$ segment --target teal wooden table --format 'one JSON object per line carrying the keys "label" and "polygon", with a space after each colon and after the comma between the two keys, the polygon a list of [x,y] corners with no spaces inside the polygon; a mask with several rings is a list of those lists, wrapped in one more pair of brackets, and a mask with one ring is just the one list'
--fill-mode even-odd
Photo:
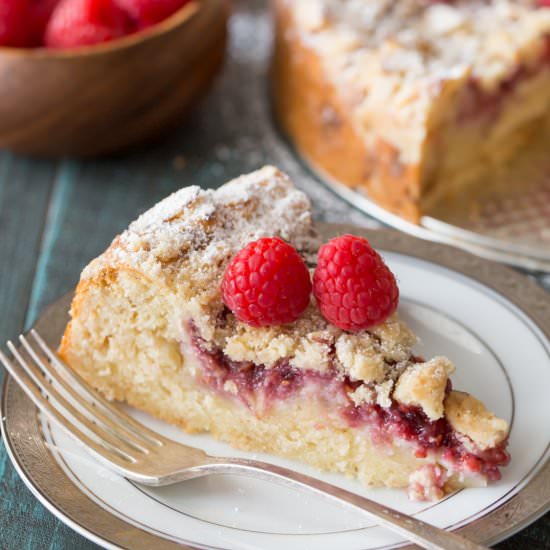
{"label": "teal wooden table", "polygon": [[[141,212],[174,190],[192,184],[214,188],[232,177],[268,162],[292,163],[289,150],[282,150],[272,127],[266,89],[266,63],[269,47],[269,20],[260,2],[253,0],[236,2],[236,14],[231,23],[231,41],[227,65],[212,92],[177,133],[156,144],[124,155],[97,161],[50,161],[19,158],[6,153],[0,156],[0,345],[31,325],[45,306],[75,286],[84,265],[106,247],[114,236]],[[16,474],[0,443],[0,550],[37,549],[89,549],[97,547],[66,527],[38,503]],[[365,225],[374,223],[309,178],[299,182],[311,196],[317,218],[329,221],[349,221]],[[497,547],[503,549],[550,549],[550,513],[530,527]],[[550,286],[543,278],[541,284]]]}

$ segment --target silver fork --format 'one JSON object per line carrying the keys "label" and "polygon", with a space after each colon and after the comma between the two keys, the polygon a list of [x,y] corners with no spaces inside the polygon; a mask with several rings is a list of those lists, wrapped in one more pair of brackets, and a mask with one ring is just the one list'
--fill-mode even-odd
{"label": "silver fork", "polygon": [[175,442],[149,429],[106,400],[94,390],[74,371],[66,366],[36,331],[31,330],[29,336],[19,335],[21,345],[18,349],[11,341],[6,344],[12,355],[12,360],[0,350],[0,361],[26,394],[46,417],[84,445],[98,461],[124,477],[145,485],[161,486],[211,474],[239,474],[277,482],[288,487],[309,491],[330,501],[362,511],[376,520],[379,525],[386,527],[425,548],[436,550],[472,550],[485,548],[458,535],[438,528],[361,496],[306,475],[285,468],[259,461],[228,457],[211,457],[201,450]]}

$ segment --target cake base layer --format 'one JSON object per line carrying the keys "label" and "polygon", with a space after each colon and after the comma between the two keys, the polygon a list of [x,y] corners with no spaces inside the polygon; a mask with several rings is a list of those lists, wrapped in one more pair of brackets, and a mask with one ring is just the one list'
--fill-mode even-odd
{"label": "cake base layer", "polygon": [[[72,320],[65,334],[60,350],[61,356],[92,385],[109,398],[123,401],[158,418],[180,426],[188,432],[210,432],[213,436],[238,448],[298,459],[322,470],[342,473],[367,485],[402,487],[414,485],[416,498],[438,498],[450,489],[462,486],[486,484],[483,477],[474,475],[458,478],[447,473],[444,465],[438,465],[435,453],[419,456],[415,454],[415,446],[408,441],[396,439],[382,444],[373,442],[365,426],[353,427],[347,423],[337,407],[327,407],[327,401],[322,392],[305,388],[285,399],[275,400],[259,414],[257,408],[248,407],[230,390],[223,392],[208,387],[201,380],[201,357],[194,352],[185,311],[176,295],[163,286],[154,284],[134,271],[122,269],[104,272],[101,278],[81,283],[72,306]],[[434,465],[442,475],[434,475]]]}

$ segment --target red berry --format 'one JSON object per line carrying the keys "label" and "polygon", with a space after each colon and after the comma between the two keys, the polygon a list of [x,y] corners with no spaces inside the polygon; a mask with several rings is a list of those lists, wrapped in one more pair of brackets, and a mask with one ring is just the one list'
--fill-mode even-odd
{"label": "red berry", "polygon": [[250,243],[235,256],[227,267],[222,280],[221,289],[223,301],[239,320],[255,327],[291,323],[300,316],[309,304],[312,285],[309,272],[304,261],[294,248],[278,237],[264,238]]}
{"label": "red berry", "polygon": [[31,45],[31,35],[28,27],[29,7],[28,0],[0,0],[0,46],[21,47],[27,47]]}
{"label": "red berry", "polygon": [[29,0],[29,25],[33,46],[39,46],[44,44],[44,34],[49,20],[59,0]]}
{"label": "red berry", "polygon": [[106,42],[123,36],[132,31],[132,26],[126,14],[111,0],[61,0],[55,9],[47,26],[45,36],[45,46],[56,48],[70,48]]}
{"label": "red berry", "polygon": [[395,278],[380,256],[370,245],[367,239],[351,235],[345,235],[331,240],[320,248],[318,255],[318,264],[314,272],[313,291],[322,314],[331,323],[343,329],[356,332],[383,322],[394,312],[398,304],[399,292]]}
{"label": "red berry", "polygon": [[472,472],[478,473],[482,470],[483,463],[481,459],[471,454],[469,454],[464,457],[463,462],[468,470]]}
{"label": "red berry", "polygon": [[190,1],[188,0],[115,0],[118,4],[129,16],[139,29],[147,28],[169,17]]}

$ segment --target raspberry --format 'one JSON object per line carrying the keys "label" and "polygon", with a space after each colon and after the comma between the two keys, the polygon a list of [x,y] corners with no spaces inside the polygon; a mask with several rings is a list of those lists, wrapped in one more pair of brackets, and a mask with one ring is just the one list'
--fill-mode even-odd
{"label": "raspberry", "polygon": [[123,36],[134,30],[126,14],[111,0],[61,0],[55,9],[47,26],[45,36],[45,46],[56,48],[70,48],[106,42]]}
{"label": "raspberry", "polygon": [[299,317],[309,304],[312,285],[309,272],[304,261],[294,248],[278,237],[264,238],[250,243],[233,258],[225,271],[221,287],[223,301],[239,320],[256,327],[291,323]]}
{"label": "raspberry", "polygon": [[468,454],[463,458],[463,462],[465,466],[469,471],[479,473],[482,469],[483,465],[483,461],[479,458],[472,454]]}
{"label": "raspberry", "polygon": [[0,0],[0,46],[21,47],[26,47],[31,45],[31,36],[28,27],[29,7],[28,0]]}
{"label": "raspberry", "polygon": [[395,311],[398,303],[399,293],[395,277],[366,239],[351,235],[345,235],[331,240],[320,248],[318,255],[318,264],[313,276],[313,292],[323,316],[331,323],[345,330],[356,332],[381,323]]}
{"label": "raspberry", "polygon": [[29,7],[29,25],[32,43],[33,46],[41,46],[44,42],[44,35],[47,24],[59,0],[30,0]]}
{"label": "raspberry", "polygon": [[190,1],[188,0],[115,0],[118,4],[129,16],[134,22],[138,29],[146,28],[155,24],[169,17]]}

